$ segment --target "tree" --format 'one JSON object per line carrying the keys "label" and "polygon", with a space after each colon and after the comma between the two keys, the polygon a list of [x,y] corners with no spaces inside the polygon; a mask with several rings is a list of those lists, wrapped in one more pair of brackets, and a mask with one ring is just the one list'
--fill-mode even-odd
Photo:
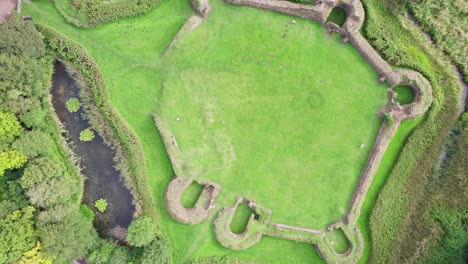
{"label": "tree", "polygon": [[21,257],[22,253],[27,251],[34,247],[37,237],[34,221],[34,214],[35,208],[28,206],[20,210],[15,211],[8,215],[2,220],[0,220],[0,263],[9,263],[17,261]]}
{"label": "tree", "polygon": [[17,264],[53,264],[53,258],[46,258],[43,253],[42,244],[38,241],[37,240],[36,247],[24,253],[18,261]]}
{"label": "tree", "polygon": [[117,264],[125,264],[129,263],[130,254],[127,248],[123,247],[117,247],[113,252],[110,258],[108,263]]}
{"label": "tree", "polygon": [[24,124],[26,126],[29,128],[35,128],[46,129],[51,126],[44,122],[47,115],[46,111],[40,108],[36,108],[34,109],[29,110],[31,111],[26,112],[20,116],[20,119]]}
{"label": "tree", "polygon": [[16,149],[20,151],[29,157],[33,158],[38,156],[45,155],[49,154],[54,144],[49,134],[39,130],[34,130],[25,133],[12,144],[12,148]]}
{"label": "tree", "polygon": [[22,167],[27,160],[27,157],[20,152],[15,150],[12,151],[0,152],[0,176],[2,176],[7,169],[17,169]]}
{"label": "tree", "polygon": [[70,186],[75,186],[78,184],[76,180],[66,174],[62,177],[56,178],[52,178],[41,182],[30,188],[26,193],[29,198],[31,204],[37,207],[47,208],[51,208],[58,204],[64,204],[69,202],[72,196],[76,194],[74,191],[70,191]]}
{"label": "tree", "polygon": [[23,129],[21,125],[16,117],[13,113],[4,112],[0,112],[0,140],[5,140],[3,141],[9,142],[13,141],[14,138],[22,134],[23,133]]}
{"label": "tree", "polygon": [[95,216],[94,213],[91,208],[90,208],[85,204],[81,204],[79,210],[82,215],[88,219],[88,220],[93,221]]}
{"label": "tree", "polygon": [[102,213],[104,213],[106,211],[108,204],[106,199],[103,198],[96,200],[94,206]]}
{"label": "tree", "polygon": [[132,221],[128,229],[127,241],[130,245],[139,247],[144,246],[152,242],[156,238],[157,234],[157,226],[151,217],[147,216],[142,216]]}
{"label": "tree", "polygon": [[47,91],[43,86],[42,82],[44,73],[44,68],[42,62],[39,60],[22,56],[10,54],[0,53],[0,105],[6,110],[18,114],[18,113],[22,114],[34,109],[41,107],[40,99],[47,95]]}
{"label": "tree", "polygon": [[140,259],[140,263],[168,264],[173,262],[172,261],[172,251],[170,246],[168,242],[164,239],[156,239],[148,245],[144,247],[144,250],[142,255]]}
{"label": "tree", "polygon": [[80,107],[80,103],[78,99],[74,97],[68,99],[66,103],[66,108],[67,108],[69,112],[73,113],[78,111]]}
{"label": "tree", "polygon": [[3,219],[7,215],[13,212],[29,205],[27,198],[24,194],[23,190],[19,184],[16,180],[9,180],[4,182],[0,181],[0,219]]}
{"label": "tree", "polygon": [[104,241],[104,242],[100,244],[100,246],[96,248],[91,252],[87,258],[89,262],[89,263],[100,264],[115,263],[113,262],[109,262],[110,259],[113,252],[116,248],[116,246],[113,242]]}
{"label": "tree", "polygon": [[79,259],[85,256],[89,250],[93,249],[96,245],[98,236],[90,221],[83,216],[76,209],[73,213],[66,217],[60,222],[56,223],[44,224],[40,226],[40,238],[43,244],[44,252],[47,257],[56,256],[57,258],[56,263],[69,263],[70,259]]}
{"label": "tree", "polygon": [[80,134],[79,139],[84,142],[87,142],[93,140],[95,136],[94,132],[89,128],[87,128],[80,132]]}
{"label": "tree", "polygon": [[45,53],[45,46],[43,42],[42,37],[36,30],[33,23],[28,22],[23,20],[18,17],[13,17],[6,23],[0,23],[0,36],[3,36],[0,39],[0,53],[9,53],[13,54],[26,56],[31,57],[38,58],[42,57]]}
{"label": "tree", "polygon": [[36,158],[25,167],[23,174],[19,181],[23,189],[29,189],[39,183],[47,180],[54,177],[60,177],[64,175],[64,168],[62,164],[55,158]]}

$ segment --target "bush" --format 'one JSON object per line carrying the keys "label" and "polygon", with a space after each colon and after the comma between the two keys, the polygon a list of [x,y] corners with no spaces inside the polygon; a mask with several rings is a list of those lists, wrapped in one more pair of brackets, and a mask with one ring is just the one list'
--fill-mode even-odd
{"label": "bush", "polygon": [[95,137],[95,135],[93,131],[89,128],[86,129],[80,132],[80,134],[79,139],[84,142],[87,142],[93,140]]}
{"label": "bush", "polygon": [[156,238],[157,232],[157,226],[151,218],[147,216],[142,216],[132,221],[128,229],[127,241],[130,245],[139,247],[144,246],[152,242]]}
{"label": "bush", "polygon": [[94,206],[102,213],[104,213],[106,211],[108,204],[106,199],[103,198],[96,200]]}
{"label": "bush", "polygon": [[67,100],[66,104],[66,108],[67,108],[69,112],[73,113],[78,111],[81,106],[79,101],[78,98],[75,98],[73,97],[68,100]]}

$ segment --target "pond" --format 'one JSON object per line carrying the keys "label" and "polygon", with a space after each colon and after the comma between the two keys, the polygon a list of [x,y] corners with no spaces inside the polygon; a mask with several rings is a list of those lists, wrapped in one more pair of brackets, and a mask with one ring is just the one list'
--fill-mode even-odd
{"label": "pond", "polygon": [[[84,185],[83,203],[87,204],[95,213],[94,226],[102,237],[112,237],[121,241],[125,238],[122,228],[127,228],[132,219],[135,208],[132,203],[133,197],[129,190],[123,184],[120,173],[114,167],[114,161],[115,151],[105,144],[103,138],[96,133],[95,138],[88,142],[82,142],[79,138],[81,131],[90,127],[89,122],[82,118],[83,111],[81,107],[77,112],[72,113],[66,109],[65,103],[71,98],[79,98],[79,93],[80,89],[76,82],[68,73],[63,63],[57,61],[54,66],[54,73],[52,77],[52,88],[51,93],[53,106],[58,117],[67,132],[67,137],[69,141],[74,147],[74,153],[80,160],[80,164],[82,168],[82,173],[86,178]],[[106,211],[104,213],[98,212],[94,206],[94,202],[102,198],[106,199],[108,204]]]}

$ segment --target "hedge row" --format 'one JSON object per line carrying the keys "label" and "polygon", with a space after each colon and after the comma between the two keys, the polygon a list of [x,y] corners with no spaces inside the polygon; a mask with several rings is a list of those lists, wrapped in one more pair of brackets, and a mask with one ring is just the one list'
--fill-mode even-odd
{"label": "hedge row", "polygon": [[[117,140],[112,142],[117,151],[122,147],[121,152],[124,155],[118,159],[117,169],[121,172],[125,182],[135,195],[135,187],[137,193],[136,197],[140,203],[144,212],[157,221],[158,216],[155,210],[156,206],[147,182],[146,166],[142,148],[137,138],[134,133],[126,124],[120,115],[114,110],[109,101],[104,81],[97,65],[90,55],[80,46],[75,42],[58,33],[44,25],[36,24],[37,29],[44,37],[45,42],[58,58],[70,63],[81,73],[90,89],[96,106],[104,118],[105,122],[101,122],[100,126],[95,129],[102,131],[111,131],[113,135]],[[106,122],[110,126],[106,128]],[[109,137],[103,136],[108,139]]]}
{"label": "hedge row", "polygon": [[[444,141],[450,129],[456,122],[459,102],[459,86],[456,74],[447,60],[428,43],[423,34],[407,19],[405,10],[395,3],[375,0],[362,0],[366,11],[366,17],[364,32],[371,44],[389,61],[396,66],[410,68],[420,72],[430,81],[433,91],[434,100],[425,120],[412,134],[408,139],[391,174],[378,197],[369,221],[372,247],[370,263],[381,263],[398,262],[398,255],[394,250],[396,245],[401,242],[404,236],[403,228],[409,221],[408,217],[415,209],[416,204],[423,198],[425,184],[429,179],[433,162],[437,159]],[[414,236],[412,243],[418,242]]]}
{"label": "hedge row", "polygon": [[80,27],[93,27],[107,22],[114,21],[121,18],[132,17],[146,13],[154,9],[158,5],[160,4],[160,0],[121,0],[108,2],[92,0],[54,0],[55,4],[57,8],[66,19],[68,22]]}

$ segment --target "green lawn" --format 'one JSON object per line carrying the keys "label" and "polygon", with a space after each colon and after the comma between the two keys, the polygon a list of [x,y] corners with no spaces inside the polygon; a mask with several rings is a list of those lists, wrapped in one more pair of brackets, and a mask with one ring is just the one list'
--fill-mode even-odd
{"label": "green lawn", "polygon": [[351,45],[342,45],[337,36],[328,38],[324,27],[311,21],[296,19],[296,24],[291,23],[290,17],[248,8],[224,5],[219,1],[211,1],[213,11],[205,22],[167,54],[163,62],[164,74],[162,97],[159,103],[165,117],[178,142],[189,176],[215,181],[223,187],[217,202],[218,206],[228,206],[237,195],[242,195],[272,210],[272,221],[314,228],[323,228],[342,217],[346,211],[353,191],[358,181],[381,124],[377,114],[388,102],[386,86],[377,84],[378,76]]}
{"label": "green lawn", "polygon": [[[168,0],[151,13],[137,18],[126,19],[89,30],[76,29],[65,22],[49,0],[37,0],[24,6],[24,15],[32,15],[35,21],[49,26],[79,43],[94,57],[99,66],[109,90],[110,101],[137,135],[143,147],[151,186],[160,213],[163,230],[172,243],[175,253],[175,263],[187,262],[191,257],[226,255],[237,258],[280,263],[315,263],[321,261],[311,245],[267,237],[250,249],[243,251],[226,250],[215,241],[211,220],[196,226],[189,226],[178,223],[168,216],[162,205],[164,190],[173,173],[150,114],[162,106],[171,127],[175,133],[185,159],[193,164],[192,171],[197,177],[210,179],[221,185],[222,189],[211,217],[223,206],[234,204],[237,193],[241,194],[274,211],[271,220],[319,229],[338,219],[344,214],[381,123],[376,114],[387,103],[386,86],[376,84],[378,76],[351,46],[341,44],[337,36],[328,38],[323,27],[313,22],[295,18],[296,24],[291,23],[291,17],[249,8],[225,5],[221,0],[211,0],[213,11],[205,22],[164,57],[160,56],[191,12],[189,1]],[[201,190],[195,186],[184,199],[184,203],[193,204],[193,196]],[[401,137],[391,143],[397,154],[405,138]],[[247,210],[234,224],[234,229],[241,229]]]}

